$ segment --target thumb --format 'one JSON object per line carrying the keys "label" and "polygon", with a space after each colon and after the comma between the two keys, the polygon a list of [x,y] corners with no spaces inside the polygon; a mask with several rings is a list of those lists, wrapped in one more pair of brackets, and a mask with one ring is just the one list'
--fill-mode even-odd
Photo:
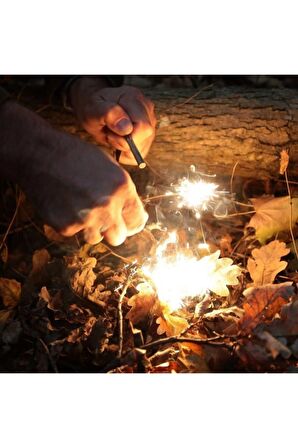
{"label": "thumb", "polygon": [[121,106],[117,105],[112,105],[106,113],[105,118],[105,123],[108,128],[112,131],[118,135],[123,136],[130,134],[133,130],[133,125],[131,120],[127,114]]}

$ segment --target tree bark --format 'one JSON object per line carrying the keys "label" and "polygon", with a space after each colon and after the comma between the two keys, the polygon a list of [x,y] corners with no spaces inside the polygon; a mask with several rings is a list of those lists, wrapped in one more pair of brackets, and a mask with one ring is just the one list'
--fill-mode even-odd
{"label": "tree bark", "polygon": [[180,170],[194,163],[199,171],[227,175],[232,174],[234,167],[236,174],[244,177],[273,178],[279,177],[279,170],[280,150],[285,149],[289,150],[290,158],[288,172],[290,176],[298,176],[298,90],[290,89],[230,89],[204,91],[189,99],[195,92],[186,90],[162,92],[152,94],[159,116],[159,126],[156,138],[148,159],[156,169]]}
{"label": "tree bark", "polygon": [[[234,169],[236,175],[244,177],[267,178],[278,178],[280,153],[283,148],[289,150],[290,158],[288,173],[292,178],[298,175],[298,89],[271,89],[211,88],[204,90],[185,89],[181,90],[175,89],[164,91],[155,90],[143,91],[154,100],[158,121],[157,136],[148,157],[149,165],[160,173],[184,174],[190,165],[195,165],[198,171],[211,174],[231,175]],[[85,138],[84,133],[75,128],[71,116],[66,114],[61,124],[52,114],[48,118],[60,125],[67,131],[78,134]]]}

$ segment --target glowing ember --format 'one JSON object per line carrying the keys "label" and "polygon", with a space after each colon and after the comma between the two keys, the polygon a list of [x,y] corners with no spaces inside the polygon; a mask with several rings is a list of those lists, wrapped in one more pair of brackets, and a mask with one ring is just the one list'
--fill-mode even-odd
{"label": "glowing ember", "polygon": [[180,198],[179,207],[185,207],[192,208],[196,210],[206,210],[207,208],[208,202],[215,198],[217,195],[216,189],[217,191],[218,185],[216,184],[207,182],[200,180],[196,182],[189,181],[188,179],[183,179],[177,187],[176,190]]}
{"label": "glowing ember", "polygon": [[211,291],[221,296],[227,296],[229,291],[226,285],[235,285],[239,283],[237,277],[240,273],[239,266],[231,266],[233,262],[231,259],[227,258],[218,259],[220,251],[215,252],[211,254],[198,259],[193,256],[187,256],[181,252],[177,252],[169,251],[169,246],[177,243],[177,236],[175,232],[172,232],[167,240],[158,247],[156,256],[156,260],[142,267],[144,274],[150,278],[154,284],[160,300],[167,303],[172,310],[178,309],[182,304],[183,299],[203,296],[206,292]]}

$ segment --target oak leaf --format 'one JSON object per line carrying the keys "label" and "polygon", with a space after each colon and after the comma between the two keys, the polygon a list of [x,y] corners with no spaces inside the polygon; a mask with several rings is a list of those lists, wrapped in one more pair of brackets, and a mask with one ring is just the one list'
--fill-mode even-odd
{"label": "oak leaf", "polygon": [[279,272],[285,269],[287,265],[287,261],[280,261],[280,258],[286,255],[291,251],[286,247],[285,243],[275,240],[258,249],[254,249],[252,252],[252,257],[254,258],[249,258],[247,264],[247,268],[253,281],[253,286],[259,286],[273,283],[276,276]]}
{"label": "oak leaf", "polygon": [[157,334],[160,335],[166,333],[167,336],[176,336],[183,332],[188,327],[188,323],[187,320],[181,317],[172,315],[166,310],[164,310],[161,316],[157,318],[156,323],[159,325],[157,329]]}
{"label": "oak leaf", "polygon": [[149,317],[155,314],[160,314],[160,303],[153,288],[149,284],[145,283],[141,283],[138,287],[139,292],[131,297],[128,301],[128,305],[132,307],[126,315],[126,318],[130,320],[134,325],[144,321]]}
{"label": "oak leaf", "polygon": [[292,286],[292,282],[284,282],[286,283],[265,285],[257,287],[252,287],[245,290],[243,294],[246,298],[246,302],[243,303],[244,314],[242,318],[239,322],[239,328],[249,330],[253,329],[259,322],[261,318],[271,319],[278,313],[280,312],[281,308],[289,299],[294,293],[294,287]]}
{"label": "oak leaf", "polygon": [[[251,199],[251,200],[256,212],[253,216],[247,226],[255,228],[256,236],[262,245],[271,237],[282,231],[290,231],[290,217],[292,217],[291,227],[293,227],[298,219],[298,198],[292,198],[291,201],[289,196],[275,198],[271,196],[270,197],[256,198]],[[292,207],[290,206],[292,201]]]}
{"label": "oak leaf", "polygon": [[95,257],[89,257],[83,260],[82,260],[75,256],[69,260],[68,266],[72,273],[70,281],[73,291],[80,296],[87,298],[89,294],[93,292],[94,287],[94,283],[96,279],[96,275],[93,270],[96,265],[97,261]]}
{"label": "oak leaf", "polygon": [[0,278],[0,296],[2,299],[3,303],[6,307],[13,308],[18,304],[20,298],[21,292],[21,284],[17,281],[13,279],[4,278]]}
{"label": "oak leaf", "polygon": [[236,306],[230,306],[232,307],[224,308],[220,308],[204,314],[204,318],[208,318],[211,319],[215,317],[220,317],[225,320],[229,320],[230,316],[231,317],[235,319],[239,319],[243,316],[244,312],[244,310],[243,309]]}
{"label": "oak leaf", "polygon": [[239,282],[237,277],[241,274],[241,270],[239,266],[233,264],[232,266],[233,260],[229,258],[219,258],[220,254],[219,250],[212,254],[204,257],[199,261],[206,264],[206,275],[209,280],[208,289],[218,295],[222,297],[227,297],[229,294],[229,290],[226,285],[238,285]]}

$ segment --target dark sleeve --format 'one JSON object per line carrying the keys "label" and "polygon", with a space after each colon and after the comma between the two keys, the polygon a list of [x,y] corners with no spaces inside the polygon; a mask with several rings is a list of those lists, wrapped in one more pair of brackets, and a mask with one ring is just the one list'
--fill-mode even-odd
{"label": "dark sleeve", "polygon": [[[62,99],[63,105],[65,109],[72,110],[71,105],[70,107],[69,94],[70,88],[74,81],[75,81],[79,78],[86,76],[84,75],[75,75],[73,76],[65,76],[58,89],[58,94]],[[104,78],[108,83],[111,87],[119,87],[123,84],[124,78],[124,76],[112,75],[100,75],[96,76],[96,75],[93,77],[97,77]]]}

